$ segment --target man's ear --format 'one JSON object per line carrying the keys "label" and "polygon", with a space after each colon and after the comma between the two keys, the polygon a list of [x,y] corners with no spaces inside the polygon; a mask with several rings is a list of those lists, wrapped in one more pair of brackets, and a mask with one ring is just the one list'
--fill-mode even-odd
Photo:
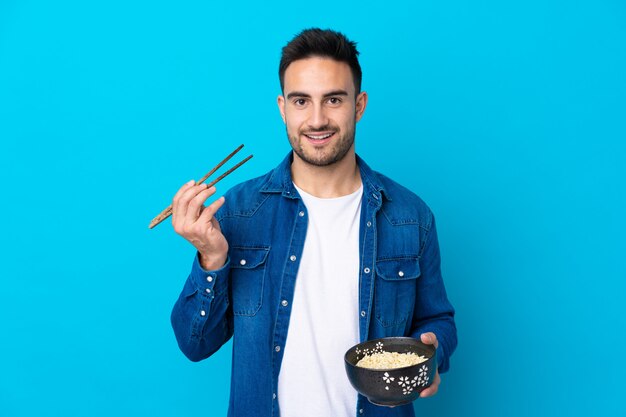
{"label": "man's ear", "polygon": [[277,102],[279,109],[280,113],[284,123],[286,124],[285,111],[285,100],[283,95],[279,95],[277,98]]}
{"label": "man's ear", "polygon": [[368,102],[368,97],[367,92],[363,91],[357,96],[356,101],[356,106],[355,117],[357,123],[361,118],[362,117]]}

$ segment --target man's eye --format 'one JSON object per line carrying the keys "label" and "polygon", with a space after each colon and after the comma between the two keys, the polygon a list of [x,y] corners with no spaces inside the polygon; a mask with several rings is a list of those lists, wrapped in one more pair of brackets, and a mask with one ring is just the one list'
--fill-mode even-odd
{"label": "man's eye", "polygon": [[306,102],[306,100],[304,99],[296,99],[295,101],[294,99],[294,104],[298,106],[303,106]]}
{"label": "man's eye", "polygon": [[328,99],[328,102],[333,105],[341,103],[341,99],[336,97],[332,97]]}

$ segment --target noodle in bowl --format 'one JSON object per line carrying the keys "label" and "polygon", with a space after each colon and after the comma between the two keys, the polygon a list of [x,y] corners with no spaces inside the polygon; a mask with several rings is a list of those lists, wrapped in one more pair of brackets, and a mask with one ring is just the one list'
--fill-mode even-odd
{"label": "noodle in bowl", "polygon": [[412,352],[405,353],[391,352],[380,352],[366,355],[356,363],[356,366],[364,368],[375,369],[395,369],[419,364],[426,361],[428,359],[423,355],[419,355]]}

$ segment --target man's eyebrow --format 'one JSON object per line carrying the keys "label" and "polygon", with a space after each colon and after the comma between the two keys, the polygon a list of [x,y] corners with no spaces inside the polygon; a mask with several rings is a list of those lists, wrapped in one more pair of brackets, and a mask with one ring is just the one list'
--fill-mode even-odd
{"label": "man's eyebrow", "polygon": [[[292,91],[294,92],[290,92],[287,96],[287,99],[291,99],[296,97],[311,98],[311,95],[306,93],[297,91]],[[332,96],[348,96],[348,93],[344,90],[333,90],[323,95],[324,98]]]}
{"label": "man's eyebrow", "polygon": [[337,96],[348,96],[348,93],[344,90],[334,90],[325,94],[324,93],[324,97]]}
{"label": "man's eyebrow", "polygon": [[287,95],[287,99],[290,99],[296,97],[303,97],[308,98],[312,97],[308,94],[303,92],[294,91],[292,92],[291,92]]}

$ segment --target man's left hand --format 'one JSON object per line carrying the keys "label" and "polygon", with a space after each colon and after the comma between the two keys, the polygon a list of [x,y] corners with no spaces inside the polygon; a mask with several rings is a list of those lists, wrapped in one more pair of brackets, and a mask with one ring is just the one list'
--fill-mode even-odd
{"label": "man's left hand", "polygon": [[[433,396],[437,393],[441,379],[439,375],[438,370],[437,370],[432,384],[426,389],[421,392],[420,395],[421,398]],[[431,332],[421,334],[420,338],[423,343],[433,345],[436,349],[438,346],[438,341],[436,335]]]}

